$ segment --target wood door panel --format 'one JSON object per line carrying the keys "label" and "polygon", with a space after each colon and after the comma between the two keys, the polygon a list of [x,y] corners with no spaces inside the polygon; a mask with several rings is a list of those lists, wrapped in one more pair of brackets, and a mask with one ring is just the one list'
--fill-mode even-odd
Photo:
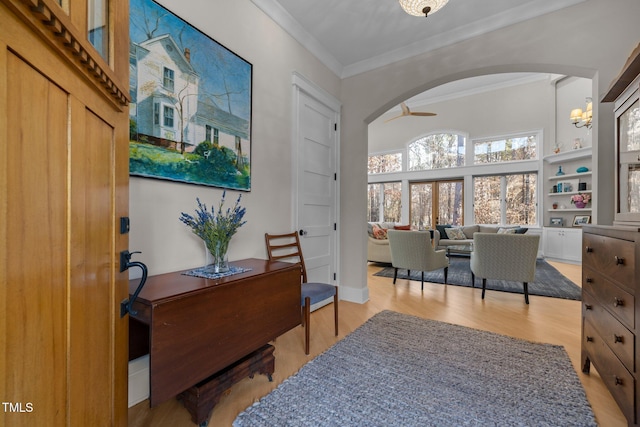
{"label": "wood door panel", "polygon": [[[67,302],[66,275],[66,246],[67,224],[66,218],[67,160],[67,95],[17,56],[9,53],[7,59],[7,100],[17,100],[7,112],[10,126],[7,130],[9,145],[2,166],[6,171],[7,210],[2,222],[7,229],[4,252],[8,259],[5,274],[7,331],[6,398],[13,402],[33,403],[34,409],[28,421],[32,425],[59,425],[65,422],[65,412],[58,409],[66,407],[66,306]],[[7,425],[16,425],[27,420],[22,414],[5,414]]]}

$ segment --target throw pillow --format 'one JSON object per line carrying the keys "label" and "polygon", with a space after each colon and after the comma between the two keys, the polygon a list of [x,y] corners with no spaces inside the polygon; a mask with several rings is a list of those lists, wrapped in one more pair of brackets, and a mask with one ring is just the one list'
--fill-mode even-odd
{"label": "throw pillow", "polygon": [[411,230],[411,225],[395,225],[394,228],[396,230]]}
{"label": "throw pillow", "polygon": [[456,240],[463,240],[467,239],[462,229],[463,228],[446,228],[446,233],[449,239]]}
{"label": "throw pillow", "polygon": [[504,228],[502,227],[498,229],[497,234],[516,234],[516,229],[514,228]]}
{"label": "throw pillow", "polygon": [[373,228],[373,232],[374,238],[379,240],[383,240],[387,239],[387,229],[385,229],[374,223]]}
{"label": "throw pillow", "polygon": [[448,239],[448,237],[446,233],[446,229],[451,228],[451,225],[436,225],[436,229],[438,230],[440,235],[440,239]]}
{"label": "throw pillow", "polygon": [[528,228],[522,227],[518,227],[515,232],[517,234],[525,234],[528,230]]}

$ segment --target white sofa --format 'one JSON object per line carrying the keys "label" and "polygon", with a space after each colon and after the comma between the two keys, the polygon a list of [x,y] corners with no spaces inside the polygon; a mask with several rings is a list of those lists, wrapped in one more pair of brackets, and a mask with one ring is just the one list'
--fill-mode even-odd
{"label": "white sofa", "polygon": [[388,239],[377,239],[373,237],[373,225],[376,224],[385,229],[395,229],[393,228],[399,224],[392,222],[368,222],[367,251],[367,260],[371,262],[387,263],[391,264],[392,260]]}
{"label": "white sofa", "polygon": [[446,228],[437,225],[438,229],[434,230],[434,237],[433,235],[434,247],[437,249],[445,249],[449,246],[456,245],[467,245],[473,243],[473,234],[477,232],[490,233],[497,233],[501,229],[516,229],[515,234],[524,234],[527,230],[527,228],[522,228],[518,226],[507,226],[483,225],[467,225],[469,226],[455,227],[446,227],[449,228],[461,228],[466,238],[464,239],[451,239],[441,235],[441,230],[446,232]]}

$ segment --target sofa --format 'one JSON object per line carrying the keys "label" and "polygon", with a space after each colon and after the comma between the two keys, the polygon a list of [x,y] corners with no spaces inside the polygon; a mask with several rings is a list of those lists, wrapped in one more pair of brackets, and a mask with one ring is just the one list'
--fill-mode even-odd
{"label": "sofa", "polygon": [[371,262],[386,263],[391,264],[392,261],[388,238],[387,239],[386,230],[390,229],[409,230],[411,226],[397,224],[393,222],[368,222],[367,251],[367,260]]}
{"label": "sofa", "polygon": [[437,225],[433,235],[434,247],[437,249],[445,249],[449,246],[458,245],[470,245],[473,241],[473,234],[477,232],[489,233],[512,234],[524,234],[529,229],[518,226],[506,226],[484,225],[472,225],[456,227],[449,225]]}

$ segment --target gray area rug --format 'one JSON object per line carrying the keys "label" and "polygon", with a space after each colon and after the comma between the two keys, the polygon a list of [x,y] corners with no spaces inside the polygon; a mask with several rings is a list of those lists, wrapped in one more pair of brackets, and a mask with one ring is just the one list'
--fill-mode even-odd
{"label": "gray area rug", "polygon": [[233,423],[234,427],[263,426],[558,426],[597,426],[594,416],[581,384],[564,348],[556,345],[534,343],[488,332],[388,311],[384,311],[374,316],[340,342],[301,368],[299,372],[287,379],[269,394],[240,414]]}
{"label": "gray area rug", "polygon": [[[581,301],[581,288],[563,275],[543,259],[537,259],[535,281],[529,284],[529,294],[534,295]],[[469,263],[469,257],[461,256],[449,256],[450,264],[447,282],[452,285],[471,287],[471,273]],[[487,279],[487,289],[515,293],[523,294],[523,283]],[[443,284],[444,280],[443,269],[424,273],[425,281]],[[373,275],[393,278],[394,267],[386,267]],[[411,271],[411,280],[421,281],[421,271]],[[398,279],[408,279],[407,271],[403,269],[398,269]],[[482,288],[482,280],[476,276],[476,288]]]}

